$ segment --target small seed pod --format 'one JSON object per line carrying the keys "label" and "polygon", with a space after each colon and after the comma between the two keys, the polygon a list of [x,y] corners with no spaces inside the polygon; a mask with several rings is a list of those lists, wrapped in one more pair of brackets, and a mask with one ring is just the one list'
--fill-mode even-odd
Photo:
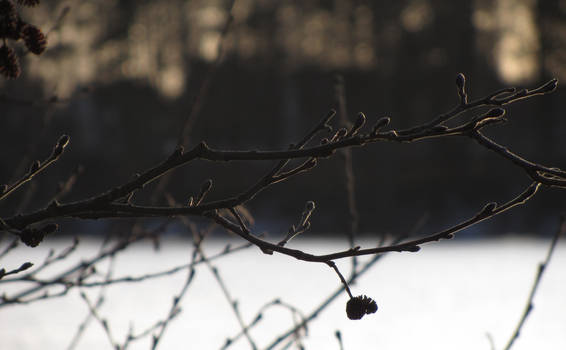
{"label": "small seed pod", "polygon": [[347,303],[346,308],[346,312],[349,319],[353,320],[357,320],[361,319],[364,315],[374,313],[377,311],[378,307],[374,300],[364,295],[360,295],[350,299]]}
{"label": "small seed pod", "polygon": [[21,70],[18,58],[15,53],[13,49],[5,45],[0,48],[0,74],[5,76],[8,79],[15,79],[19,77],[21,73]]}
{"label": "small seed pod", "polygon": [[44,238],[44,234],[40,231],[39,231],[35,229],[27,228],[22,231],[21,230],[20,237],[21,241],[26,245],[30,247],[35,247],[39,245],[43,239]]}
{"label": "small seed pod", "polygon": [[30,24],[28,24],[23,27],[21,34],[25,44],[29,51],[36,55],[40,55],[46,50],[47,46],[47,39],[40,29]]}

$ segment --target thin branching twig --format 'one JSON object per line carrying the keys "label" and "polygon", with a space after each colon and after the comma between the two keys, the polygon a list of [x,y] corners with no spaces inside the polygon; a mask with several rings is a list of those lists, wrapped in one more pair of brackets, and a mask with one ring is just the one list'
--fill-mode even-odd
{"label": "thin branching twig", "polygon": [[526,320],[534,308],[533,300],[536,293],[542,277],[550,261],[553,254],[559,238],[562,235],[566,232],[566,216],[562,215],[560,224],[553,237],[548,250],[545,260],[538,265],[538,269],[529,294],[525,308],[515,329],[503,350],[509,350],[518,338]]}

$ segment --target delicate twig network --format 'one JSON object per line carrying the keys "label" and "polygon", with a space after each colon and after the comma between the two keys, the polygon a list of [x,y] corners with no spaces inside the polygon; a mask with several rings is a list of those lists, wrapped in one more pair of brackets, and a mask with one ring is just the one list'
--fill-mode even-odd
{"label": "delicate twig network", "polygon": [[[130,181],[91,198],[69,203],[60,203],[56,198],[46,208],[27,214],[20,214],[2,219],[0,223],[2,230],[8,231],[19,237],[26,245],[37,246],[46,235],[56,231],[58,227],[53,221],[66,217],[83,219],[202,216],[234,233],[267,254],[280,253],[304,261],[325,263],[336,271],[352,301],[360,299],[364,312],[355,314],[353,318],[360,318],[367,312],[375,311],[372,303],[361,296],[355,298],[349,291],[348,284],[333,262],[338,259],[391,252],[415,252],[420,250],[422,244],[452,238],[456,232],[493,217],[527,201],[534,196],[542,185],[553,187],[566,188],[566,172],[558,168],[544,166],[518,156],[482,133],[483,128],[506,122],[505,110],[500,107],[524,99],[553,92],[558,84],[556,78],[533,90],[503,89],[468,103],[464,74],[459,74],[456,80],[459,102],[456,107],[427,123],[403,130],[386,130],[391,118],[385,117],[377,120],[369,132],[363,132],[368,118],[360,112],[352,126],[334,131],[330,123],[335,114],[334,109],[328,113],[296,144],[291,145],[288,150],[270,151],[249,150],[245,151],[228,151],[212,149],[203,141],[188,151],[180,146],[162,163],[136,176]],[[533,181],[524,191],[503,205],[490,203],[469,218],[449,228],[414,239],[390,245],[366,248],[353,245],[353,238],[349,249],[329,254],[317,255],[286,247],[289,241],[309,228],[315,205],[312,201],[307,202],[298,224],[291,226],[284,238],[277,243],[273,243],[253,233],[240,216],[237,207],[245,204],[266,188],[313,169],[321,159],[333,156],[337,150],[384,141],[410,142],[451,136],[464,136],[472,139],[482,146],[510,161],[525,172]],[[250,161],[279,160],[275,166],[248,189],[233,197],[207,202],[206,197],[213,188],[213,182],[210,178],[203,183],[199,192],[188,200],[187,205],[147,206],[133,202],[133,194],[167,173],[196,159],[204,159],[212,161]],[[3,185],[0,194],[0,201],[59,159],[71,139],[64,134],[56,144],[50,156],[44,162],[34,161],[26,175],[12,185]],[[443,124],[465,112],[489,106],[496,107],[465,120],[452,127],[448,127]],[[290,159],[305,159],[300,165],[287,169]],[[10,271],[6,274],[15,274],[26,269]],[[4,304],[13,300],[5,297]],[[25,294],[17,296],[15,300],[20,300]],[[321,133],[327,133],[316,142]]]}

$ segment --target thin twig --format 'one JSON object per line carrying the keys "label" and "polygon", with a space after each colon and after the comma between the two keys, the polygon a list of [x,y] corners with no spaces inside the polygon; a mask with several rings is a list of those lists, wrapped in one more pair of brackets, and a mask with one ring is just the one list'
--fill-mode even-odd
{"label": "thin twig", "polygon": [[502,213],[518,205],[523,204],[535,195],[540,185],[537,183],[533,183],[524,191],[519,195],[505,204],[500,206],[490,203],[472,217],[458,224],[444,230],[416,239],[393,245],[373,248],[363,249],[357,247],[339,252],[322,255],[315,255],[298,250],[289,248],[268,242],[254,235],[244,232],[239,225],[235,224],[217,213],[209,213],[208,216],[223,227],[257,246],[263,251],[272,251],[293,257],[299,260],[314,262],[326,262],[343,258],[356,256],[380,254],[393,251],[402,252],[416,252],[420,250],[420,245],[427,243],[444,239],[451,239],[455,233],[487,219]]}
{"label": "thin twig", "polygon": [[[342,150],[344,163],[344,183],[346,192],[349,217],[349,225],[347,233],[349,244],[352,250],[355,246],[355,237],[357,233],[359,224],[359,213],[357,209],[355,193],[355,177],[353,167],[352,152],[351,148],[346,148]],[[348,128],[350,130],[348,134],[352,134],[356,132],[348,123],[346,102],[345,85],[343,77],[339,75],[335,77],[335,99],[337,100],[338,110],[340,113],[340,120],[343,126]],[[354,273],[357,267],[357,256],[352,257],[351,273]]]}
{"label": "thin twig", "polygon": [[533,309],[534,307],[533,300],[543,275],[548,265],[553,254],[559,238],[562,235],[566,232],[566,216],[563,215],[559,226],[554,235],[548,250],[545,260],[541,263],[538,266],[537,272],[530,291],[524,311],[516,327],[507,344],[504,348],[504,350],[509,350],[513,345],[519,336],[522,328],[527,318]]}

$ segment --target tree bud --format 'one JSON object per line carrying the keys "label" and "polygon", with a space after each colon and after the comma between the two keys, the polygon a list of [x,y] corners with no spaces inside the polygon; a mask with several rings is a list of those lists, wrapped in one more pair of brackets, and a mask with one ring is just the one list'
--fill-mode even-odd
{"label": "tree bud", "polygon": [[463,91],[465,84],[466,80],[464,75],[463,73],[459,73],[456,78],[456,84],[459,91]]}
{"label": "tree bud", "polygon": [[65,148],[68,144],[70,140],[70,137],[68,135],[64,134],[59,139],[57,145],[59,147]]}
{"label": "tree bud", "polygon": [[38,159],[31,164],[29,171],[30,174],[32,174],[38,171],[40,166],[40,163]]}
{"label": "tree bud", "polygon": [[501,117],[506,113],[505,109],[501,108],[494,108],[490,110],[484,115],[487,118],[497,118]]}
{"label": "tree bud", "polygon": [[540,91],[544,93],[549,93],[553,91],[557,88],[558,83],[558,79],[554,78],[539,88]]}

